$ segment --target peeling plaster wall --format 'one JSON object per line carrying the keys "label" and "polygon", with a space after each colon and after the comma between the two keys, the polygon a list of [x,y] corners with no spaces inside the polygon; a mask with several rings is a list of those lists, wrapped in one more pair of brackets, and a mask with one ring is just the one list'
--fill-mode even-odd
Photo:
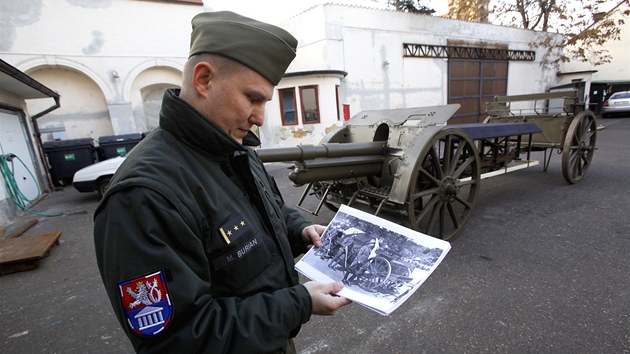
{"label": "peeling plaster wall", "polygon": [[[101,135],[112,135],[113,131],[105,98],[97,85],[83,74],[70,69],[52,68],[47,67],[30,72],[29,75],[47,87],[55,89],[61,96],[61,107],[54,111],[38,119],[38,126],[42,132],[52,129],[56,129],[65,131],[68,139],[87,138],[95,139]],[[51,105],[47,102],[40,102],[40,100],[33,100],[28,103],[29,111],[34,112],[42,111]],[[42,142],[54,140],[51,133],[42,133]]]}
{"label": "peeling plaster wall", "polygon": [[143,132],[147,132],[156,128],[159,122],[158,115],[163,94],[166,89],[172,87],[181,87],[182,79],[182,72],[169,68],[150,68],[137,75],[131,87],[131,100],[137,129]]}
{"label": "peeling plaster wall", "polygon": [[[261,139],[263,148],[267,148],[283,146],[295,146],[299,144],[317,144],[329,132],[326,130],[334,126],[341,126],[343,122],[338,120],[336,102],[336,85],[340,85],[340,79],[335,77],[311,76],[299,78],[285,78],[279,84],[275,93],[272,101],[267,104],[266,108],[265,123],[259,130],[259,135]],[[302,124],[301,104],[299,89],[300,86],[310,86],[316,84],[318,88],[320,123],[316,124]],[[298,113],[298,125],[282,126],[281,121],[279,95],[277,90],[292,87],[296,88],[296,106]]]}
{"label": "peeling plaster wall", "polygon": [[[181,71],[187,58],[190,38],[190,20],[198,13],[204,10],[204,6],[158,1],[99,0],[11,0],[0,3],[0,54],[4,60],[28,74],[34,74],[45,68],[71,71],[84,78],[77,81],[75,75],[67,79],[62,75],[46,84],[52,89],[62,92],[61,108],[37,121],[48,126],[62,126],[66,128],[68,139],[144,132],[146,128],[141,116],[137,118],[138,102],[132,99],[139,97],[139,92],[130,92],[137,76],[151,68]],[[66,85],[80,84],[75,91],[81,91],[86,80],[91,82],[89,99],[69,93]],[[163,74],[157,69],[155,78],[144,77],[145,86],[163,84]],[[96,105],[90,100],[97,98],[101,101]],[[173,80],[169,78],[168,83],[173,85]]]}

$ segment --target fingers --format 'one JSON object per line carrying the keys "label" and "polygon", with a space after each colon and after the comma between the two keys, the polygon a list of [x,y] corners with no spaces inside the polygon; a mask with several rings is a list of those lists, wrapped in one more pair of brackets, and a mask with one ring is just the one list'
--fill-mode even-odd
{"label": "fingers", "polygon": [[313,305],[312,313],[318,315],[334,315],[337,311],[340,308],[351,303],[352,301],[345,298],[333,294],[343,289],[343,282],[337,282],[326,284],[312,281],[304,284],[306,288],[311,296]]}
{"label": "fingers", "polygon": [[317,247],[321,247],[322,245],[321,239],[320,235],[325,231],[325,227],[318,225],[311,225],[304,228],[302,232],[302,238],[309,249],[313,245]]}
{"label": "fingers", "polygon": [[317,224],[313,224],[315,225],[312,225],[317,233],[317,234],[321,236],[325,230],[326,228],[327,227]]}

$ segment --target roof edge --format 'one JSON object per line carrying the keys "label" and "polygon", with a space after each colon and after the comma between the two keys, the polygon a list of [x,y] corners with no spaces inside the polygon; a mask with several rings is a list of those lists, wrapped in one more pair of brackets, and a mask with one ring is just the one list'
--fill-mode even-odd
{"label": "roof edge", "polygon": [[12,77],[30,87],[50,97],[57,99],[61,96],[58,93],[45,86],[34,79],[8,63],[1,59],[0,60],[0,71]]}

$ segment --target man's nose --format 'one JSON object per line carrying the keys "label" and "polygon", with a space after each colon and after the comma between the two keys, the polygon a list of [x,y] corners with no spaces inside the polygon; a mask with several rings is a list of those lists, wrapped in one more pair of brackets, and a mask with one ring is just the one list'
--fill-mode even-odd
{"label": "man's nose", "polygon": [[257,107],[253,109],[249,119],[250,122],[258,126],[262,126],[264,123],[264,117],[265,111],[264,106],[260,106],[262,107]]}

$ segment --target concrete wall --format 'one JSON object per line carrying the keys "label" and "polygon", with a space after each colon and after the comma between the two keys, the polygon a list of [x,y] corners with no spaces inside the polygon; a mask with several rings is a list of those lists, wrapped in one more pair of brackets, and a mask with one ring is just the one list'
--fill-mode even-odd
{"label": "concrete wall", "polygon": [[[110,0],[21,0],[1,3],[0,52],[4,60],[61,94],[62,107],[38,122],[44,133],[41,140],[53,140],[53,131],[63,131],[68,139],[91,137],[96,140],[99,136],[124,134],[148,131],[157,119],[156,110],[143,108],[143,91],[151,106],[158,90],[181,85],[181,72],[188,55],[192,17],[203,10],[203,6],[160,1]],[[37,103],[32,103],[32,111],[38,111]]]}
{"label": "concrete wall", "polygon": [[[436,58],[412,58],[403,56],[403,43],[439,45],[446,45],[453,42],[464,43],[468,46],[502,46],[512,50],[532,50],[529,46],[535,35],[533,31],[427,16],[356,6],[325,4],[314,7],[279,25],[296,36],[299,42],[297,57],[288,70],[291,74],[316,70],[337,70],[347,72],[347,76],[339,81],[341,102],[350,106],[351,116],[365,110],[404,108],[447,104],[448,60]],[[282,127],[277,96],[270,104],[271,108],[267,110],[266,128],[260,133],[265,146],[284,145],[295,141],[291,139],[282,140],[287,134],[268,134],[275,131],[293,131],[306,130],[308,134],[300,134],[300,142],[307,144],[317,144],[334,125],[340,126],[343,122],[337,120],[337,107],[325,101],[336,99],[334,95],[320,95],[322,123],[312,126],[303,125]],[[507,91],[508,95],[543,92],[557,84],[556,72],[540,66],[543,51],[537,50],[535,62],[510,61]],[[326,87],[323,80],[305,77],[301,84],[317,84]],[[324,105],[330,106],[330,111],[324,111]],[[280,85],[285,85],[286,78]]]}

